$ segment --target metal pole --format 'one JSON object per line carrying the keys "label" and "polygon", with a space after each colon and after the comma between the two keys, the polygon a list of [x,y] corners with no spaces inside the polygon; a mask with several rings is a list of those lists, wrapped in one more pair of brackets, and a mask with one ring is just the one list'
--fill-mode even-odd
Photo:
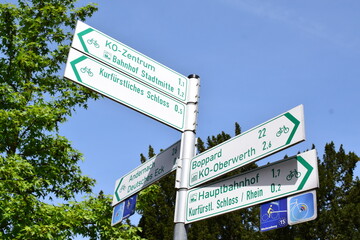
{"label": "metal pole", "polygon": [[187,240],[187,227],[185,223],[186,207],[186,199],[188,188],[188,181],[190,169],[190,162],[193,157],[195,153],[196,125],[198,109],[198,105],[197,103],[199,95],[200,80],[199,76],[193,74],[188,76],[190,83],[190,92],[189,96],[190,100],[187,104],[187,126],[182,134],[180,159],[177,170],[176,177],[176,185],[177,191],[175,209],[174,224],[174,240]]}

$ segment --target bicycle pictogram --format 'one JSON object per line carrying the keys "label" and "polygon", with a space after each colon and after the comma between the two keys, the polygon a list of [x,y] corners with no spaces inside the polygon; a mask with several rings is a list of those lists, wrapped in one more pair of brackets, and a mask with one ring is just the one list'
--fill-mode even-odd
{"label": "bicycle pictogram", "polygon": [[289,128],[284,125],[284,126],[279,128],[279,130],[276,134],[277,137],[280,137],[282,134],[283,132],[285,134],[289,132]]}
{"label": "bicycle pictogram", "polygon": [[92,44],[97,48],[101,47],[100,46],[97,41],[98,40],[96,40],[92,38],[90,39],[89,40],[88,38],[87,43],[91,45]]}
{"label": "bicycle pictogram", "polygon": [[286,212],[286,210],[276,210],[273,208],[278,208],[274,202],[275,206],[272,204],[270,204],[270,205],[266,213],[265,213],[261,216],[261,220],[264,222],[272,221],[274,220],[278,220],[280,217],[280,213],[282,212]]}
{"label": "bicycle pictogram", "polygon": [[298,199],[296,199],[295,202],[291,203],[290,205],[291,219],[294,220],[299,220],[304,219],[307,217],[309,210],[309,208],[307,204],[305,203],[298,203]]}
{"label": "bicycle pictogram", "polygon": [[126,185],[122,185],[119,191],[121,194],[121,192],[126,190]]}
{"label": "bicycle pictogram", "polygon": [[298,172],[295,168],[294,170],[290,170],[290,173],[286,176],[286,180],[291,181],[293,177],[299,178],[301,176],[301,172]]}
{"label": "bicycle pictogram", "polygon": [[84,67],[79,70],[83,73],[87,73],[91,78],[93,75],[93,73],[92,73],[90,68],[86,67]]}

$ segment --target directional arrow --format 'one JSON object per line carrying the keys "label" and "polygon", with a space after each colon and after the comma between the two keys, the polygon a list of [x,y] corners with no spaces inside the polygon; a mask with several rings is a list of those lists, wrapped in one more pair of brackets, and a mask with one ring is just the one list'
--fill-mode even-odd
{"label": "directional arrow", "polygon": [[318,166],[316,150],[312,150],[278,162],[258,168],[254,170],[241,174],[213,183],[194,188],[187,192],[186,213],[186,223],[194,222],[200,220],[240,209],[292,195],[319,187]]}
{"label": "directional arrow", "polygon": [[121,178],[117,184],[117,186],[115,190],[115,195],[116,201],[120,201],[121,199],[119,194],[119,190],[120,186],[123,186],[121,185],[124,178]]}
{"label": "directional arrow", "polygon": [[81,44],[83,48],[86,53],[89,53],[89,51],[87,47],[87,45],[84,40],[84,35],[88,34],[89,33],[94,31],[94,29],[92,28],[87,28],[87,29],[77,34],[81,43]]}
{"label": "directional arrow", "polygon": [[298,162],[302,164],[306,169],[307,170],[304,177],[300,183],[298,189],[296,190],[302,190],[304,186],[307,182],[314,168],[300,155],[298,156],[297,157]]}
{"label": "directional arrow", "polygon": [[87,59],[87,57],[85,56],[80,56],[80,57],[70,62],[70,64],[76,77],[77,81],[82,82],[82,80],[78,70],[76,66],[76,64],[77,64]]}
{"label": "directional arrow", "polygon": [[227,141],[196,156],[192,159],[190,165],[189,184],[189,188],[194,187],[220,176],[240,167],[258,160],[305,140],[303,106],[299,105],[285,113],[278,116],[250,130],[232,138]]}
{"label": "directional arrow", "polygon": [[300,124],[300,121],[294,117],[291,113],[288,112],[283,115],[288,118],[290,121],[294,123],[294,126],[292,130],[286,143],[286,144],[290,144],[290,143],[294,136]]}
{"label": "directional arrow", "polygon": [[78,21],[74,36],[72,43],[72,47],[118,70],[160,91],[185,103],[189,101],[195,101],[193,96],[189,95],[190,84],[188,78],[180,74],[131,48],[80,21]]}

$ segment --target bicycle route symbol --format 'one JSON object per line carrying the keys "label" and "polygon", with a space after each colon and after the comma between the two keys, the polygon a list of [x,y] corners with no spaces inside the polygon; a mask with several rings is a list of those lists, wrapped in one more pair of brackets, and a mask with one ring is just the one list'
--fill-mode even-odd
{"label": "bicycle route symbol", "polygon": [[90,39],[88,39],[87,42],[89,45],[93,45],[97,48],[101,47],[100,46],[97,41],[98,40],[96,40],[92,38]]}
{"label": "bicycle route symbol", "polygon": [[284,125],[284,126],[279,128],[279,130],[276,134],[277,137],[279,137],[283,134],[281,133],[287,134],[289,132],[289,128]]}
{"label": "bicycle route symbol", "polygon": [[91,78],[93,75],[93,74],[90,68],[86,67],[84,67],[79,70],[83,73],[87,73]]}
{"label": "bicycle route symbol", "polygon": [[275,210],[279,208],[278,204],[275,202],[272,204],[270,204],[268,209],[266,213],[265,213],[261,216],[261,220],[264,222],[274,221],[280,219],[280,213],[284,212],[288,212],[285,210]]}
{"label": "bicycle route symbol", "polygon": [[295,201],[290,204],[290,217],[292,221],[294,221],[301,220],[306,218],[309,212],[309,208],[307,204],[305,203],[299,203],[297,198]]}
{"label": "bicycle route symbol", "polygon": [[121,192],[126,190],[126,185],[122,185],[119,191],[121,194]]}
{"label": "bicycle route symbol", "polygon": [[290,173],[286,176],[286,180],[290,181],[294,178],[293,177],[299,178],[301,176],[301,172],[298,172],[295,168],[294,170],[290,170]]}

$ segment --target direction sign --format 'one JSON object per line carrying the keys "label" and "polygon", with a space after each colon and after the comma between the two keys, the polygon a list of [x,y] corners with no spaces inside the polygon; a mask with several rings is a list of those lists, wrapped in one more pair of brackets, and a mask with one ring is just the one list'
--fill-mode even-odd
{"label": "direction sign", "polygon": [[287,159],[241,174],[226,179],[218,182],[192,189],[187,192],[186,213],[186,223],[193,222],[232,211],[262,203],[316,188],[319,186],[317,162],[316,150],[312,150]]}
{"label": "direction sign", "polygon": [[232,138],[227,141],[212,148],[205,152],[194,157],[190,162],[189,189],[222,175],[240,167],[260,159],[305,140],[303,106],[299,105],[291,110],[272,119],[252,129]]}
{"label": "direction sign", "polygon": [[126,175],[117,180],[115,184],[115,188],[113,200],[112,204],[113,206],[117,204],[130,196],[135,194],[165,176],[169,173],[175,170],[177,165],[176,162],[180,155],[180,148],[181,140],[175,143],[165,150],[142,164]]}
{"label": "direction sign", "polygon": [[77,50],[71,49],[69,54],[64,76],[69,79],[75,82],[91,89],[122,104],[172,127],[178,130],[183,131],[185,127],[186,111],[186,104],[172,98],[167,95],[148,86],[96,60],[85,55]]}
{"label": "direction sign", "polygon": [[78,21],[72,45],[72,47],[110,65],[123,72],[179,100],[186,103],[188,100],[189,79],[182,75],[146,56],[118,41],[110,37],[82,22]]}

